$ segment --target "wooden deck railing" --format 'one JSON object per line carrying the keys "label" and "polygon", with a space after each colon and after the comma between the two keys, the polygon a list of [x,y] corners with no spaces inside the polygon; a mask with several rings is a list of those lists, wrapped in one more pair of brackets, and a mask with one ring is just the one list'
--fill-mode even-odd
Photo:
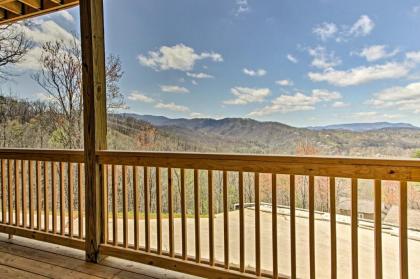
{"label": "wooden deck railing", "polygon": [[[96,154],[99,164],[104,165],[105,175],[103,190],[104,241],[100,246],[100,253],[209,278],[299,278],[297,263],[304,261],[297,250],[296,193],[298,182],[304,178],[308,186],[308,277],[315,278],[317,273],[315,228],[316,186],[320,179],[328,180],[330,220],[330,278],[337,278],[337,268],[336,188],[340,187],[336,180],[345,178],[349,181],[351,204],[350,228],[351,250],[351,270],[353,278],[359,278],[358,193],[361,178],[374,181],[374,269],[376,278],[382,278],[382,181],[398,181],[400,202],[399,235],[399,262],[400,278],[408,278],[407,197],[408,182],[420,182],[420,160],[393,160],[280,156],[123,152],[101,151]],[[83,154],[79,151],[58,151],[0,150],[2,182],[2,205],[0,232],[28,237],[83,249],[83,184],[82,173]],[[268,189],[272,208],[276,208],[279,196],[278,185],[280,179],[286,179],[289,186],[290,221],[288,231],[290,235],[290,247],[279,247],[278,215],[276,210],[271,210],[270,223],[265,222],[261,213],[262,193],[262,183]],[[288,272],[279,269],[279,263],[286,260],[279,255],[280,249],[288,249],[290,268]],[[253,209],[245,206],[245,183],[252,194]],[[238,227],[232,225],[233,203],[239,204]],[[262,235],[267,235],[262,224],[270,224],[270,237],[263,240]],[[232,183],[238,191],[232,194]],[[251,221],[253,229],[245,229]],[[250,233],[253,246],[249,247]],[[270,263],[264,262],[269,254]],[[233,248],[232,242],[239,242]]]}
{"label": "wooden deck railing", "polygon": [[84,232],[83,227],[84,223],[83,208],[83,153],[76,151],[9,150],[0,150],[1,168],[1,215],[0,232],[27,237],[80,249],[84,249]]}

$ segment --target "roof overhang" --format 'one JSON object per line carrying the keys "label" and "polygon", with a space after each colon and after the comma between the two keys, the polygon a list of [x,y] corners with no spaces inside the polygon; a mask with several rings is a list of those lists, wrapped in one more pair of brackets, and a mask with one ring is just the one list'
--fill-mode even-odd
{"label": "roof overhang", "polygon": [[0,0],[0,24],[12,23],[20,20],[42,15],[56,11],[76,6],[79,4],[79,0]]}

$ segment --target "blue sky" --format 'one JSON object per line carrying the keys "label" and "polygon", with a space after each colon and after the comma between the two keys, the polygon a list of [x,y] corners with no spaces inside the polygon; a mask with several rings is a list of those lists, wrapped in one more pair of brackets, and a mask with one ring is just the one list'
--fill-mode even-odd
{"label": "blue sky", "polygon": [[[382,121],[420,123],[420,39],[418,28],[420,21],[420,1],[371,0],[367,1],[308,0],[179,0],[175,1],[155,0],[107,0],[105,4],[107,53],[120,55],[125,73],[121,83],[121,89],[126,98],[129,112],[177,117],[248,117],[265,121],[277,121],[296,126],[305,126],[341,123]],[[43,92],[29,76],[37,70],[36,59],[39,55],[39,45],[48,40],[70,38],[78,29],[78,8],[36,19],[32,26],[25,29],[37,45],[26,61],[18,66],[19,76],[8,82],[3,82],[2,87],[26,98],[42,98]]]}

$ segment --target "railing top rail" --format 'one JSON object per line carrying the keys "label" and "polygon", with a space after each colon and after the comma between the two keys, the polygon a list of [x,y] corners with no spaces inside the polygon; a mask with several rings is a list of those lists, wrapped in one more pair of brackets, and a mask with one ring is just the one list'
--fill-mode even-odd
{"label": "railing top rail", "polygon": [[6,149],[0,148],[0,159],[5,159],[28,160],[51,161],[73,162],[82,163],[84,162],[83,151],[79,150],[47,149],[27,149],[23,148],[13,149]]}
{"label": "railing top rail", "polygon": [[416,159],[389,159],[367,158],[354,158],[311,156],[290,156],[268,155],[232,154],[183,153],[165,152],[142,152],[120,151],[98,151],[97,154],[99,162],[103,164],[113,164],[180,168],[236,171],[270,173],[325,176],[391,180],[401,180],[416,181],[420,180],[420,160]]}

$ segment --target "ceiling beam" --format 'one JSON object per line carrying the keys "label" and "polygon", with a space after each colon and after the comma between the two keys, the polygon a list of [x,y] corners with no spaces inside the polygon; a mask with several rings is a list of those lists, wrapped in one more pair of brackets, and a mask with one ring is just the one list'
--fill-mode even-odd
{"label": "ceiling beam", "polygon": [[41,7],[41,0],[18,0],[22,3],[35,9],[38,9],[38,11]]}
{"label": "ceiling beam", "polygon": [[22,9],[23,4],[17,1],[10,1],[5,3],[0,3],[0,7],[12,13],[17,15],[21,15],[22,13],[23,7]]}

